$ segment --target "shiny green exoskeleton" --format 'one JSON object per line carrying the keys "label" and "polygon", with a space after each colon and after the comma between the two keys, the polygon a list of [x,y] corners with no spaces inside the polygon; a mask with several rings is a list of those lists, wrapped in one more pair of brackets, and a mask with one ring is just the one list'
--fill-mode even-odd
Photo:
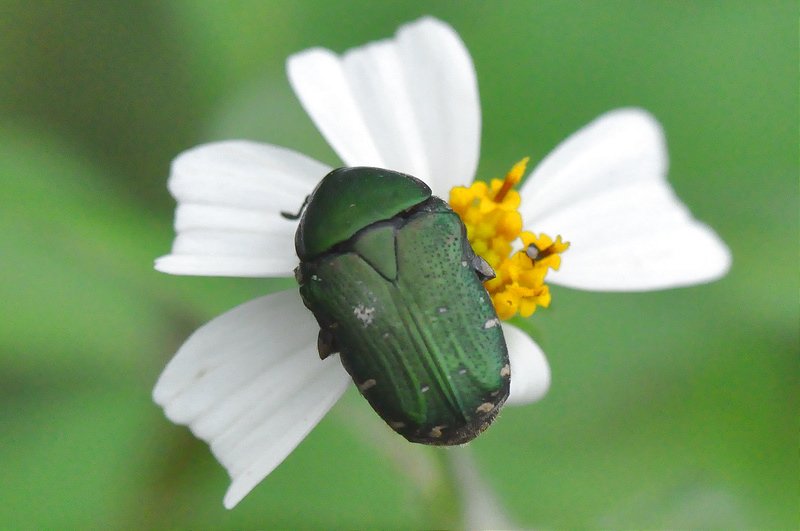
{"label": "shiny green exoskeleton", "polygon": [[322,358],[336,352],[361,392],[387,424],[410,441],[436,445],[462,444],[474,438],[491,423],[508,396],[510,371],[506,344],[492,302],[481,281],[494,275],[488,264],[473,253],[460,218],[420,180],[404,174],[376,168],[340,168],[327,175],[309,197],[294,240],[301,263],[296,272],[302,298],[320,325],[319,352]]}

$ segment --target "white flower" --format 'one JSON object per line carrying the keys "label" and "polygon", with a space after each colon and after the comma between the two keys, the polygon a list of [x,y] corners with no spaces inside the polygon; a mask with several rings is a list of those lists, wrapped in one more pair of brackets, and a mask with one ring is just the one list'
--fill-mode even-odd
{"label": "white flower", "polygon": [[[605,114],[566,140],[538,165],[521,190],[523,220],[532,230],[563,234],[572,244],[560,270],[547,277],[554,283],[579,289],[627,291],[659,289],[710,281],[724,275],[730,264],[729,251],[710,228],[694,220],[666,182],[667,160],[663,134],[657,122],[642,110],[624,109]],[[216,318],[193,334],[167,366],[154,389],[154,398],[173,422],[188,425],[196,436],[206,441],[233,479],[223,503],[232,508],[300,443],[342,394],[351,381],[335,355],[321,362],[316,351],[317,323],[294,289],[257,298]],[[289,80],[309,115],[346,166],[378,166],[407,173],[427,181],[435,195],[446,198],[451,187],[471,184],[477,167],[480,138],[480,112],[476,76],[469,54],[453,29],[436,19],[425,18],[400,28],[394,39],[371,43],[338,56],[326,49],[311,49],[288,58]],[[297,261],[292,244],[296,225],[280,216],[280,211],[295,211],[330,167],[286,148],[243,141],[205,144],[181,154],[173,163],[168,187],[178,202],[172,253],[157,260],[156,269],[172,274],[262,277],[290,277]],[[504,324],[513,370],[510,403],[527,403],[544,396],[551,375],[543,353],[525,333]]]}

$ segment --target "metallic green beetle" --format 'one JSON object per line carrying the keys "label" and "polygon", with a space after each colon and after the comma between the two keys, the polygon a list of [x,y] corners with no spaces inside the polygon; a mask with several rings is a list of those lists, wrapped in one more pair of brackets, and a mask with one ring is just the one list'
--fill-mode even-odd
{"label": "metallic green beetle", "polygon": [[509,393],[510,371],[507,350],[499,320],[482,281],[495,275],[491,267],[471,250],[463,223],[444,201],[432,195],[428,185],[413,177],[382,168],[340,168],[326,175],[306,201],[294,242],[301,265],[295,271],[302,299],[321,327],[318,344],[321,358],[339,352],[343,364],[365,398],[390,427],[410,441],[435,445],[462,444],[478,436],[494,419]]}

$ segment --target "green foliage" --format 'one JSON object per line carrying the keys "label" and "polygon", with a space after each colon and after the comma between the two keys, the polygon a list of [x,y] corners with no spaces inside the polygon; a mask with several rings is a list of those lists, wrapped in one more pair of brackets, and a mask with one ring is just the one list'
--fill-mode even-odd
{"label": "green foliage", "polygon": [[0,281],[0,467],[0,528],[112,527],[117,528],[395,528],[453,526],[454,494],[436,449],[399,444],[352,390],[286,462],[232,512],[221,508],[227,477],[203,444],[165,420],[148,395],[166,360],[194,328],[223,310],[288,283],[252,280],[167,277],[152,270],[152,259],[169,250],[173,207],[164,185],[170,159],[180,150],[213,138],[252,138],[283,144],[335,165],[336,159],[295,102],[282,71],[286,55],[319,44],[339,50],[392,34],[398,25],[427,13],[439,16],[456,27],[473,55],[479,76],[484,125],[480,176],[496,176],[524,154],[538,160],[567,135],[605,110],[624,105],[646,106],[664,123],[670,146],[672,183],[697,216],[716,228],[735,253],[733,271],[720,283],[664,293],[612,295],[554,289],[553,305],[524,323],[549,353],[554,385],[545,401],[526,408],[506,408],[493,427],[471,445],[484,475],[514,520],[527,527],[798,528],[798,321],[798,76],[797,5],[792,2],[499,2],[380,3],[347,0],[343,2],[4,2],[0,19],[0,235],[3,277]]}

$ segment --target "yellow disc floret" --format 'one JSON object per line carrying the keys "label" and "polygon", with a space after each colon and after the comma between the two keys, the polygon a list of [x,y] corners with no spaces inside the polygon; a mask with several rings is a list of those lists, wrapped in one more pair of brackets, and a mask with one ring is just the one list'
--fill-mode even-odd
{"label": "yellow disc floret", "polygon": [[454,187],[450,193],[450,205],[459,215],[466,226],[468,238],[475,252],[490,264],[495,271],[496,277],[485,282],[485,286],[491,297],[499,318],[506,320],[518,314],[528,318],[539,306],[548,307],[551,297],[548,286],[544,282],[548,270],[560,268],[561,254],[569,247],[569,243],[562,241],[560,235],[554,240],[545,234],[538,235],[522,230],[523,224],[521,215],[518,211],[521,199],[514,186],[519,183],[529,159],[526,157],[513,166],[504,179],[492,179],[490,184],[478,180],[469,187]]}

